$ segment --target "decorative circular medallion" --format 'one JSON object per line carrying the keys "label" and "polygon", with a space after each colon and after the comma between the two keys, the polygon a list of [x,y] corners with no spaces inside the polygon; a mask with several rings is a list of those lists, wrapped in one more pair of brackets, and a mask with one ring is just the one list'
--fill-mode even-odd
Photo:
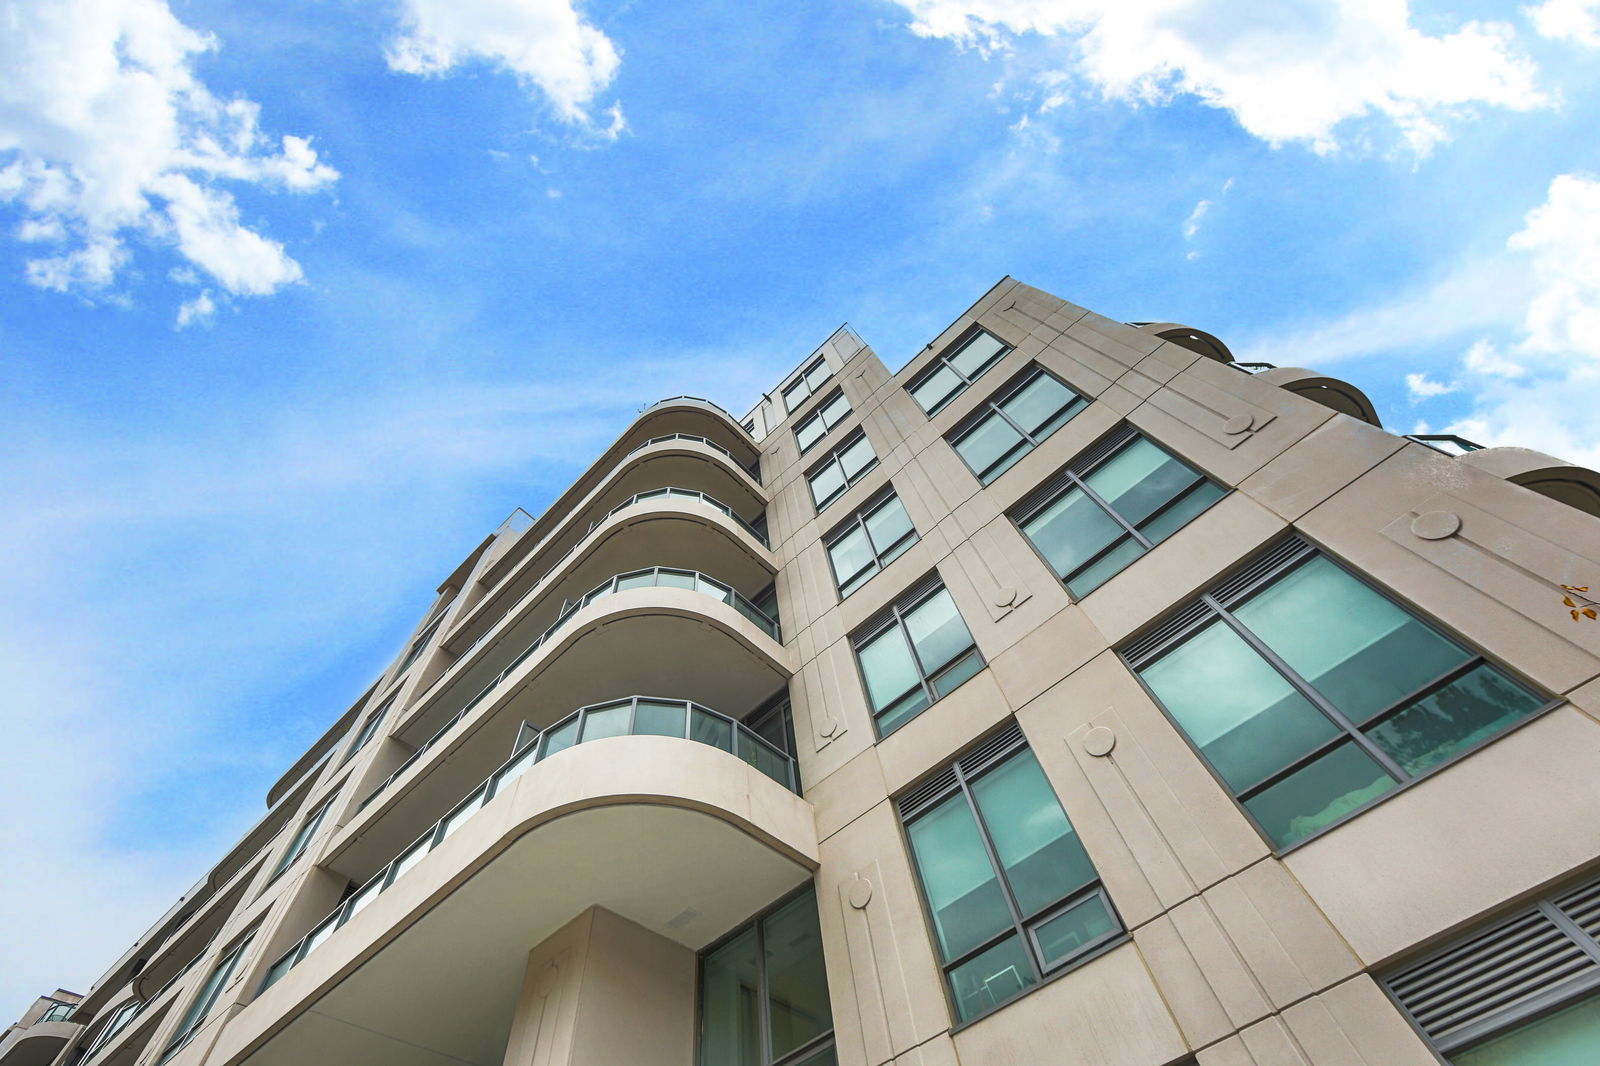
{"label": "decorative circular medallion", "polygon": [[873,895],[873,886],[871,882],[858,876],[852,884],[848,893],[848,901],[854,909],[860,910],[865,908],[871,900]]}
{"label": "decorative circular medallion", "polygon": [[1415,518],[1411,525],[1411,530],[1415,536],[1427,540],[1439,540],[1447,538],[1458,532],[1461,526],[1461,519],[1457,514],[1445,511],[1430,511]]}
{"label": "decorative circular medallion", "polygon": [[1230,417],[1224,424],[1223,431],[1229,435],[1238,435],[1247,432],[1252,428],[1253,420],[1252,416],[1248,414],[1241,414]]}
{"label": "decorative circular medallion", "polygon": [[995,605],[1000,607],[1011,606],[1017,601],[1018,595],[1018,591],[1015,587],[1009,586],[1002,586],[996,591],[994,599]]}
{"label": "decorative circular medallion", "polygon": [[1090,755],[1096,757],[1103,757],[1107,755],[1113,750],[1116,740],[1115,734],[1110,728],[1103,726],[1097,726],[1088,731],[1083,740],[1083,748]]}

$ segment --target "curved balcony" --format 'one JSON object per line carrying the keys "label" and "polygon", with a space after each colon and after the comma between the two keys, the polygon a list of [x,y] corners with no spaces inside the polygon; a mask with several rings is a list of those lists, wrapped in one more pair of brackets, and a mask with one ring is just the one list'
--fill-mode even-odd
{"label": "curved balcony", "polygon": [[1567,505],[1588,515],[1600,517],[1600,473],[1527,448],[1475,446],[1459,455],[1460,461]]}
{"label": "curved balcony", "polygon": [[[704,491],[677,487],[650,489],[625,498],[588,527],[586,532],[551,563],[538,559],[544,570],[535,580],[532,567],[522,568],[517,580],[505,582],[464,616],[442,645],[460,660],[468,658],[501,623],[520,609],[530,608],[537,599],[557,594],[567,578],[562,571],[577,572],[570,564],[581,555],[586,569],[603,562],[606,554],[616,557],[628,552],[615,550],[615,534],[643,523],[650,517],[688,517],[706,509],[718,513],[762,547],[767,548],[764,512],[756,525],[744,519],[736,510]],[[632,554],[650,550],[656,559],[687,568],[731,563],[738,572],[728,575],[736,583],[769,582],[777,567],[768,555],[754,553],[715,521],[700,521],[675,530],[653,525],[650,542],[636,545]],[[639,522],[611,522],[616,515],[638,513]],[[616,570],[637,568],[643,560],[617,564]],[[717,536],[694,536],[698,530],[714,532]]]}
{"label": "curved balcony", "polygon": [[623,442],[647,436],[658,436],[670,432],[696,433],[713,439],[739,457],[739,465],[748,466],[758,459],[761,451],[737,418],[719,405],[703,398],[684,395],[660,400],[645,407],[621,438]]}
{"label": "curved balcony", "polygon": [[643,493],[669,486],[703,493],[753,525],[765,514],[767,500],[763,488],[723,449],[700,437],[678,434],[652,439],[613,460],[612,465],[596,476],[592,470],[580,483],[590,486],[580,497],[567,502],[580,486],[576,486],[550,509],[534,529],[484,571],[477,581],[490,592],[456,623],[456,630],[471,629],[479,619],[499,612],[538,581],[616,507]]}
{"label": "curved balcony", "polygon": [[1333,410],[1381,428],[1381,421],[1374,406],[1362,390],[1343,380],[1298,367],[1272,367],[1255,374],[1256,379],[1264,381],[1311,400]]}
{"label": "curved balcony", "polygon": [[[275,1066],[317,1061],[380,1062],[401,1045],[425,1048],[443,1061],[498,1062],[503,1054],[529,951],[586,908],[598,905],[692,951],[706,946],[769,901],[806,881],[819,862],[811,805],[735,754],[691,737],[698,709],[683,701],[685,736],[611,735],[585,743],[580,738],[592,722],[611,730],[619,719],[604,708],[585,708],[569,747],[557,748],[558,723],[471,793],[262,975],[271,981],[222,1033],[211,1062]],[[628,711],[633,730],[648,729],[656,719],[638,714],[644,700]],[[728,722],[716,716],[700,720],[708,725]]]}
{"label": "curved balcony", "polygon": [[1132,322],[1128,324],[1142,331],[1220,362],[1230,364],[1234,362],[1234,357],[1226,345],[1212,334],[1183,324],[1170,322]]}
{"label": "curved balcony", "polygon": [[71,1013],[72,1005],[62,1004],[67,1008],[64,1013],[53,1009],[30,1025],[12,1027],[0,1040],[0,1066],[48,1066],[66,1043],[82,1029],[81,1023],[67,1020]]}

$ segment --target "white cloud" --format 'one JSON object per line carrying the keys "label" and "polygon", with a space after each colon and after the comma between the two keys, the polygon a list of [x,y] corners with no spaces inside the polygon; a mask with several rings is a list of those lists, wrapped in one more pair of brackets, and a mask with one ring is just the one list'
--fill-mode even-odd
{"label": "white cloud", "polygon": [[401,31],[387,46],[388,65],[395,71],[420,75],[444,75],[474,59],[515,75],[530,92],[536,89],[563,121],[593,129],[602,139],[615,140],[627,127],[618,103],[603,111],[606,123],[598,126],[590,111],[597,95],[611,83],[621,62],[613,41],[583,17],[572,0],[401,0]]}
{"label": "white cloud", "polygon": [[168,246],[230,293],[262,295],[300,278],[301,270],[281,246],[239,222],[237,204],[220,183],[228,181],[302,193],[326,187],[339,177],[303,137],[285,136],[275,141],[259,128],[259,107],[248,99],[219,99],[194,74],[195,58],[217,47],[217,40],[180,23],[164,0],[14,0],[4,8],[9,22],[0,44],[0,198],[21,208],[18,239],[58,249],[27,264],[28,279],[42,288],[93,292],[110,286],[131,260],[130,241]]}
{"label": "white cloud", "polygon": [[[1070,73],[1107,98],[1154,104],[1184,93],[1232,113],[1248,132],[1273,144],[1305,141],[1321,153],[1339,147],[1346,122],[1376,116],[1393,124],[1413,151],[1424,153],[1447,136],[1447,121],[1478,104],[1524,111],[1547,102],[1534,85],[1534,66],[1514,51],[1510,26],[1470,20],[1451,33],[1433,35],[1413,25],[1407,0],[1332,0],[1326,3],[1240,4],[1224,0],[895,0],[913,15],[912,31],[986,49],[1007,48],[1022,34],[1058,39],[1070,55]],[[1065,102],[1061,71],[1048,80],[1049,107]]]}
{"label": "white cloud", "polygon": [[1468,373],[1501,378],[1513,378],[1523,376],[1526,372],[1526,368],[1502,355],[1495,344],[1486,338],[1479,338],[1468,351],[1463,360],[1463,367]]}
{"label": "white cloud", "polygon": [[202,290],[198,295],[180,306],[176,319],[177,328],[182,329],[194,323],[208,320],[215,313],[215,305],[209,290]]}
{"label": "white cloud", "polygon": [[1410,373],[1404,376],[1408,392],[1413,403],[1419,402],[1456,391],[1458,387],[1455,383],[1442,383],[1431,380],[1426,373]]}
{"label": "white cloud", "polygon": [[1201,221],[1215,203],[1208,199],[1202,199],[1196,205],[1186,220],[1183,227],[1183,235],[1186,240],[1192,240],[1199,231]]}
{"label": "white cloud", "polygon": [[1544,37],[1568,40],[1593,47],[1600,47],[1600,0],[1546,0],[1536,6],[1524,9],[1537,30]]}

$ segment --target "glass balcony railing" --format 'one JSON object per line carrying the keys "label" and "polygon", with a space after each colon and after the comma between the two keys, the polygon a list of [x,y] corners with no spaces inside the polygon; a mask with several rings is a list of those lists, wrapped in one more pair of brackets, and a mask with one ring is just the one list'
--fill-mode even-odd
{"label": "glass balcony railing", "polygon": [[545,758],[582,743],[621,736],[660,736],[675,737],[712,746],[735,755],[788,790],[799,793],[795,759],[755,733],[739,721],[691,701],[636,696],[583,707],[540,732],[525,723],[512,757],[346,900],[270,966],[261,989],[266,990],[468,820],[503,789]]}
{"label": "glass balcony railing", "polygon": [[738,420],[728,411],[720,405],[706,398],[684,394],[669,397],[653,402],[641,410],[648,410],[655,407],[681,400],[690,400],[705,404],[724,414],[732,422],[738,425]]}
{"label": "glass balcony railing", "polygon": [[757,605],[731,587],[694,571],[657,567],[617,575],[600,584],[576,601],[567,603],[558,618],[431,737],[360,803],[358,812],[370,804],[417,761],[464,717],[493,693],[499,685],[552,637],[582,608],[617,592],[652,586],[676,587],[701,592],[728,604],[778,642],[782,642],[780,625]]}
{"label": "glass balcony railing", "polygon": [[38,1019],[37,1023],[65,1021],[70,1019],[75,1009],[74,1004],[57,1003],[51,1007]]}
{"label": "glass balcony railing", "polygon": [[748,473],[757,484],[761,483],[759,464],[759,458],[753,463],[747,464],[739,460],[729,449],[703,436],[683,433],[673,433],[652,438],[640,444],[630,451],[630,455],[647,447],[673,440],[685,440],[703,444],[723,454],[738,467]]}
{"label": "glass balcony railing", "polygon": [[1484,446],[1453,434],[1409,434],[1406,438],[1448,455],[1457,456],[1478,450],[1483,450]]}

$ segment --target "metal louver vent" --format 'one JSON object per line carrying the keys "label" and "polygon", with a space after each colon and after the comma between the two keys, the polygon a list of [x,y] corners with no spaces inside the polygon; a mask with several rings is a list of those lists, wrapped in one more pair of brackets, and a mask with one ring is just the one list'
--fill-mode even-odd
{"label": "metal louver vent", "polygon": [[[1511,1026],[1585,991],[1600,987],[1600,946],[1592,937],[1600,922],[1600,881],[1593,881],[1552,901],[1541,901],[1483,931],[1471,935],[1387,978],[1384,985],[1439,1051],[1450,1051]],[[1584,932],[1576,932],[1562,920],[1569,919]]]}
{"label": "metal louver vent", "polygon": [[962,773],[968,776],[973,776],[1015,750],[1025,745],[1025,738],[1018,724],[1013,720],[1007,726],[957,761]]}
{"label": "metal louver vent", "polygon": [[897,801],[902,819],[908,819],[921,812],[949,792],[955,790],[958,784],[956,769],[952,766],[935,775],[923,784]]}
{"label": "metal louver vent", "polygon": [[1212,588],[1209,592],[1225,606],[1233,606],[1236,600],[1266,579],[1275,575],[1282,569],[1314,551],[1313,547],[1296,534],[1292,534],[1255,559],[1247,566],[1231,574]]}
{"label": "metal louver vent", "polygon": [[1132,669],[1137,669],[1143,666],[1158,653],[1164,650],[1171,641],[1204,619],[1214,616],[1204,603],[1195,601],[1162,624],[1154,628],[1122,650],[1122,655]]}
{"label": "metal louver vent", "polygon": [[944,585],[937,570],[933,570],[911,585],[890,605],[874,615],[856,629],[852,637],[853,643],[858,646],[878,633],[886,625],[895,619],[895,609],[908,610],[919,600],[929,595]]}
{"label": "metal louver vent", "polygon": [[960,776],[970,777],[995,764],[1014,752],[1026,746],[1026,740],[1018,724],[1013,720],[950,766],[941,771],[899,799],[897,805],[903,819],[908,819],[929,808],[948,794],[957,790]]}
{"label": "metal louver vent", "polygon": [[1132,426],[1124,423],[1074,459],[1067,468],[1081,476],[1098,464],[1111,454],[1139,435]]}

